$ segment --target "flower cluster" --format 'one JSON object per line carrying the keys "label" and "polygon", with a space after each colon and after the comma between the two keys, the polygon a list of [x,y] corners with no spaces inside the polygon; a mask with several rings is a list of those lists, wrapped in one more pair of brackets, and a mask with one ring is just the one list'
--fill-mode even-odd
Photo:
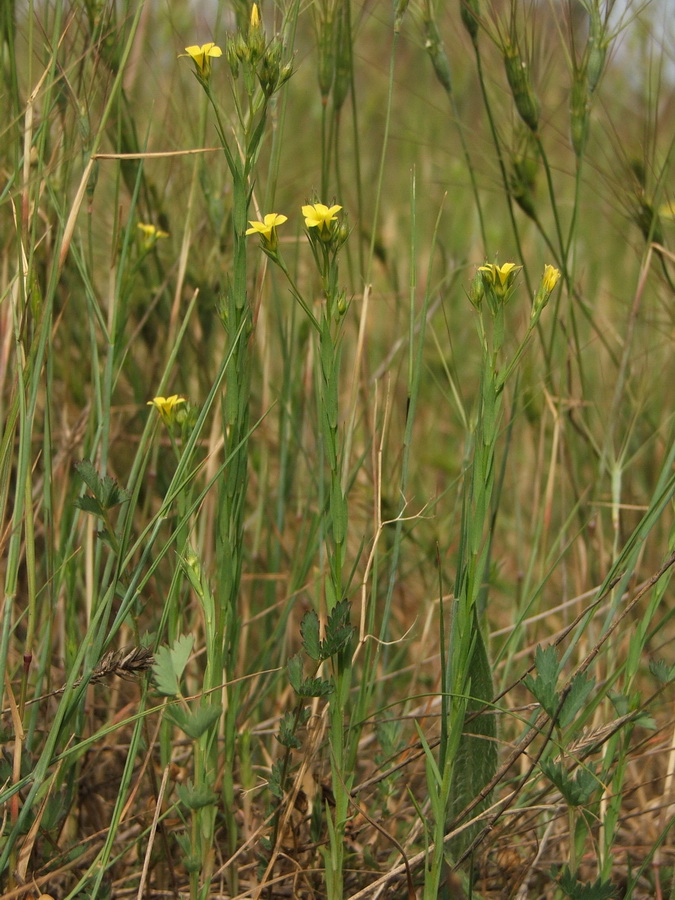
{"label": "flower cluster", "polygon": [[256,79],[259,84],[265,97],[270,98],[292,75],[292,67],[290,63],[282,63],[283,43],[277,35],[268,43],[266,39],[257,4],[253,3],[246,35],[240,32],[235,36],[228,37],[226,48],[226,57],[234,79],[238,78],[241,69],[243,74],[245,89],[249,95],[253,95]]}
{"label": "flower cluster", "polygon": [[[486,263],[478,268],[469,293],[469,299],[476,308],[480,307],[483,299],[487,299],[490,310],[494,316],[508,301],[513,291],[517,273],[522,267],[512,262],[508,262],[501,265]],[[531,318],[535,323],[561,277],[561,272],[553,266],[547,264],[544,268],[544,272],[533,302]]]}
{"label": "flower cluster", "polygon": [[[302,206],[306,233],[321,279],[324,296],[326,301],[325,308],[328,320],[340,320],[348,308],[345,292],[338,289],[338,253],[350,234],[347,225],[341,221],[338,215],[343,208],[337,204],[330,206],[316,202]],[[287,222],[287,217],[276,213],[269,213],[264,216],[262,221],[251,220],[245,235],[257,234],[260,238],[261,248],[266,255],[281,268],[291,284],[291,291],[305,311],[313,325],[320,329],[319,323],[294,283],[279,251],[278,244],[277,227]]]}
{"label": "flower cluster", "polygon": [[[338,214],[343,208],[339,205],[328,206],[318,203],[304,205],[302,209],[308,236],[313,245],[317,243],[336,251],[341,247],[348,235],[347,227],[339,222]],[[277,251],[278,246],[277,227],[287,221],[287,216],[275,213],[269,213],[264,216],[262,221],[250,220],[246,235],[256,234],[260,235],[262,248],[269,256],[278,260]]]}
{"label": "flower cluster", "polygon": [[478,308],[484,298],[487,299],[488,305],[492,315],[496,315],[501,307],[507,303],[511,295],[517,273],[522,267],[510,262],[500,265],[487,263],[478,268],[469,297],[474,306]]}

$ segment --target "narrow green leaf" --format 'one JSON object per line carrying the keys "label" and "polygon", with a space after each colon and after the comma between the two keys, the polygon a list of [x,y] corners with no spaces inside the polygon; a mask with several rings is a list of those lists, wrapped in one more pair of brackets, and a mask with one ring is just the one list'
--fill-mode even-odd
{"label": "narrow green leaf", "polygon": [[[486,710],[483,714],[465,722],[455,757],[447,820],[448,825],[454,821],[468,803],[476,798],[493,777],[498,766],[497,741],[497,719],[485,704],[491,702],[494,694],[491,669],[477,616],[474,610],[474,627],[475,641],[468,670],[471,698],[467,703],[466,716]],[[456,858],[463,852],[476,835],[481,826],[479,824],[468,828],[450,842],[449,852]],[[489,793],[474,809],[472,815],[477,815],[489,805]]]}
{"label": "narrow green leaf", "polygon": [[337,544],[342,544],[346,537],[348,514],[346,499],[343,495],[340,483],[338,479],[334,478],[331,485],[330,494],[330,514],[333,538]]}

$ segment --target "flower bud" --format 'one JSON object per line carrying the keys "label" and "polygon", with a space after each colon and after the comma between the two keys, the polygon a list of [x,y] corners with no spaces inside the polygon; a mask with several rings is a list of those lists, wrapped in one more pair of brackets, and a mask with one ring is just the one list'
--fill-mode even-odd
{"label": "flower bud", "polygon": [[531,320],[534,324],[538,319],[542,311],[547,304],[553,291],[561,277],[561,272],[554,266],[547,264],[545,267],[541,282],[534,300],[531,312]]}
{"label": "flower bud", "polygon": [[473,306],[477,309],[479,308],[484,298],[485,291],[482,273],[478,269],[474,275],[468,295],[469,299]]}
{"label": "flower bud", "polygon": [[594,92],[600,79],[605,62],[608,46],[608,42],[605,35],[605,31],[600,12],[596,5],[593,5],[590,21],[590,26],[587,50],[588,58],[587,65],[588,87],[590,93]]}
{"label": "flower bud", "polygon": [[448,94],[452,94],[452,78],[450,64],[439,32],[436,23],[433,19],[429,19],[424,23],[425,29],[425,47],[431,60],[437,79]]}
{"label": "flower bud", "polygon": [[534,133],[538,129],[540,106],[532,85],[530,73],[527,63],[523,60],[518,48],[509,42],[504,45],[504,62],[507,77],[518,112],[524,122]]}
{"label": "flower bud", "polygon": [[460,0],[460,11],[461,21],[469,34],[474,44],[476,44],[479,30],[479,20],[480,10],[478,0]]}

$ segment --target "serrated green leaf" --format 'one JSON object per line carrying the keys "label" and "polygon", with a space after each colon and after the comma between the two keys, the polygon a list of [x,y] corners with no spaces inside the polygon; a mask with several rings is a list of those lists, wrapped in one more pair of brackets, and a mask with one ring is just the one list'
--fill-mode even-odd
{"label": "serrated green leaf", "polygon": [[156,686],[159,692],[167,696],[176,696],[180,694],[180,680],[192,650],[193,638],[190,634],[178,637],[171,648],[165,647],[160,647],[155,654],[155,661],[152,667]]}
{"label": "serrated green leaf", "polygon": [[629,714],[632,708],[631,704],[631,698],[623,694],[609,691],[608,696],[613,705],[618,716],[623,716]]}
{"label": "serrated green leaf", "polygon": [[670,666],[662,659],[654,660],[650,660],[649,667],[651,674],[662,684],[669,684],[675,677],[675,664]]}
{"label": "serrated green leaf", "polygon": [[353,628],[350,622],[350,602],[346,599],[342,599],[334,607],[327,621],[325,638],[321,646],[321,655],[323,659],[327,659],[344,650],[350,641],[353,633]]}
{"label": "serrated green leaf", "polygon": [[545,683],[556,687],[560,669],[556,648],[552,644],[543,649],[540,645],[536,648],[535,655],[535,665],[538,676]]}
{"label": "serrated green leaf", "polygon": [[552,717],[556,714],[559,704],[559,695],[556,689],[559,672],[559,664],[556,651],[553,646],[549,646],[544,649],[538,646],[535,653],[535,667],[537,673],[535,677],[527,676],[523,681],[524,686],[529,690],[547,713]]}
{"label": "serrated green leaf", "polygon": [[93,464],[88,460],[84,459],[74,465],[78,474],[96,498],[100,500],[100,478]]}
{"label": "serrated green leaf", "polygon": [[564,701],[559,716],[559,725],[563,728],[570,724],[574,719],[578,712],[586,702],[595,685],[595,679],[585,673],[581,673],[574,677]]}
{"label": "serrated green leaf", "polygon": [[287,661],[287,671],[290,683],[293,689],[297,693],[299,693],[302,682],[303,674],[303,666],[300,654],[296,654]]}
{"label": "serrated green leaf", "polygon": [[542,772],[560,792],[564,799],[572,806],[578,807],[586,805],[601,785],[595,774],[595,767],[591,765],[584,768],[579,768],[573,775],[565,769],[562,764],[548,760],[541,760],[540,767]]}
{"label": "serrated green leaf", "polygon": [[117,545],[107,528],[96,532],[96,538],[115,552]]}
{"label": "serrated green leaf", "polygon": [[155,685],[159,693],[166,696],[175,697],[180,693],[179,683],[174,670],[170,651],[168,647],[162,646],[157,649],[154,655],[155,660],[152,666],[153,674]]}
{"label": "serrated green leaf", "polygon": [[308,656],[317,662],[321,657],[321,646],[319,624],[318,616],[314,610],[308,610],[303,617],[301,624],[301,633],[303,640],[303,647]]}
{"label": "serrated green leaf", "polygon": [[333,686],[329,681],[317,678],[308,678],[302,682],[297,693],[303,697],[325,697],[331,694],[333,690]]}
{"label": "serrated green leaf", "polygon": [[192,651],[194,640],[193,635],[184,635],[177,637],[171,648],[171,656],[175,673],[178,679],[180,679],[186,666]]}
{"label": "serrated green leaf", "polygon": [[171,710],[168,717],[189,737],[194,740],[198,739],[212,727],[218,720],[222,712],[221,708],[217,706],[205,706],[189,711],[181,707],[176,707]]}
{"label": "serrated green leaf", "polygon": [[296,718],[294,714],[290,712],[286,712],[280,722],[279,729],[276,738],[281,745],[293,749],[298,749],[302,746],[301,742],[295,733],[296,725]]}
{"label": "serrated green leaf", "polygon": [[273,795],[278,799],[282,799],[284,795],[283,785],[281,783],[282,778],[283,764],[281,760],[277,760],[272,764],[270,775],[268,781],[268,788]]}
{"label": "serrated green leaf", "polygon": [[572,874],[566,865],[563,869],[558,882],[561,888],[571,900],[611,900],[617,896],[617,887],[609,880],[604,881],[599,876],[594,883],[588,882],[584,883],[578,880],[576,876]]}
{"label": "serrated green leaf", "polygon": [[215,804],[217,800],[217,795],[210,787],[204,784],[195,787],[189,780],[186,784],[177,784],[177,793],[180,801],[190,810],[198,810],[206,807]]}
{"label": "serrated green leaf", "polygon": [[102,516],[104,511],[99,502],[95,498],[88,495],[84,495],[74,501],[74,506],[84,512],[98,516]]}
{"label": "serrated green leaf", "polygon": [[109,509],[128,501],[130,497],[129,493],[125,490],[120,488],[116,480],[109,476],[107,476],[102,479],[98,496],[104,509]]}

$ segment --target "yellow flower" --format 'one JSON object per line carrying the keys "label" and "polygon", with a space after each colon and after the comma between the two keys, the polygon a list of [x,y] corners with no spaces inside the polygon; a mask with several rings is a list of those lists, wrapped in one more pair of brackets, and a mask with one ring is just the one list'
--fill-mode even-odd
{"label": "yellow flower", "polygon": [[173,395],[169,397],[156,396],[152,401],[148,401],[147,405],[154,406],[158,411],[165,424],[170,425],[175,421],[175,407],[181,404],[186,404],[186,399],[177,395]]}
{"label": "yellow flower", "polygon": [[483,277],[492,285],[503,291],[508,286],[515,276],[515,272],[522,267],[510,262],[499,266],[495,264],[487,264],[479,267],[479,271],[485,273]]}
{"label": "yellow flower", "polygon": [[150,249],[155,244],[157,240],[168,238],[169,234],[163,230],[156,228],[153,224],[137,223],[137,228],[143,233],[143,245],[145,249]]}
{"label": "yellow flower", "polygon": [[198,73],[201,77],[206,79],[210,76],[211,68],[211,59],[220,57],[223,51],[215,43],[211,42],[203,45],[192,45],[185,48],[185,53],[180,55],[181,57],[188,56],[193,60]]}
{"label": "yellow flower", "polygon": [[254,30],[260,28],[260,19],[258,7],[256,3],[254,3],[251,9],[250,24],[250,28]]}
{"label": "yellow flower", "polygon": [[261,237],[263,247],[267,252],[275,253],[277,246],[277,236],[276,227],[287,221],[287,216],[280,214],[270,213],[265,215],[263,221],[249,221],[251,227],[244,232],[247,235],[258,233]]}
{"label": "yellow flower", "polygon": [[287,221],[287,217],[281,214],[272,213],[264,215],[264,222],[256,221],[248,221],[251,227],[244,233],[248,235],[256,233],[260,234],[268,243],[272,243],[273,233],[275,228]]}
{"label": "yellow flower", "polygon": [[307,228],[318,227],[320,232],[327,231],[331,222],[337,219],[337,213],[343,208],[339,205],[330,206],[330,208],[320,203],[309,205],[302,206],[302,213],[305,218],[305,224]]}
{"label": "yellow flower", "polygon": [[544,274],[542,280],[542,286],[544,291],[550,294],[557,284],[561,276],[561,272],[555,267],[547,264],[545,265]]}

